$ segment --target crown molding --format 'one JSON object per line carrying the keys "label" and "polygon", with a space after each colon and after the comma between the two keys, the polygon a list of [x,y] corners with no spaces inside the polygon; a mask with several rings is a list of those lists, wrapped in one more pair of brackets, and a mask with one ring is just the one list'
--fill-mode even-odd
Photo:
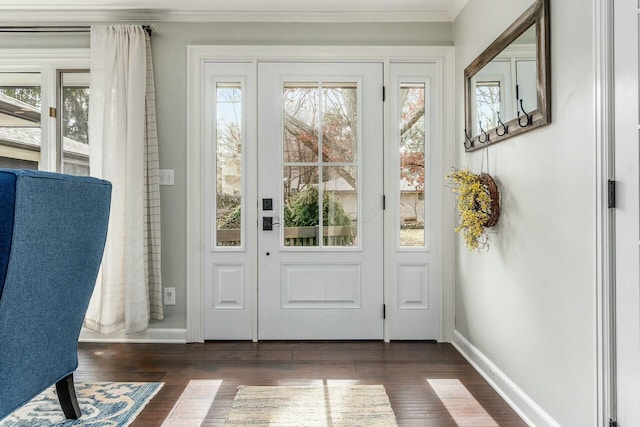
{"label": "crown molding", "polygon": [[0,7],[0,23],[23,24],[27,24],[31,25],[38,24],[68,23],[107,22],[131,22],[159,20],[166,12],[157,10],[119,9],[81,9],[70,10],[58,9],[15,9],[3,10]]}
{"label": "crown molding", "polygon": [[[0,23],[25,24],[54,23],[123,22],[272,22],[332,23],[385,22],[451,22],[451,10],[415,11],[258,11],[230,11],[192,10],[188,11],[161,9],[76,9],[72,10],[54,9],[12,9],[0,7]],[[466,4],[466,0],[456,0],[456,4],[461,2]]]}
{"label": "crown molding", "polygon": [[461,11],[464,7],[468,1],[469,0],[454,0],[448,12],[449,18],[450,21],[453,22],[457,16]]}

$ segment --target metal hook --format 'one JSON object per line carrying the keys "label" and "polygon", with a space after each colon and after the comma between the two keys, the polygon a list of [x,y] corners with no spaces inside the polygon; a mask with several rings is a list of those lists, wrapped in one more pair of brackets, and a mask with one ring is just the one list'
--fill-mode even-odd
{"label": "metal hook", "polygon": [[488,133],[482,128],[482,124],[480,120],[479,123],[479,128],[482,134],[484,135],[484,139],[483,140],[480,134],[478,137],[478,141],[481,143],[485,143],[489,142],[490,138]]}
{"label": "metal hook", "polygon": [[[501,120],[500,116],[500,112],[497,112],[498,121],[498,125],[496,128],[496,134],[499,136],[503,136],[507,134],[508,134],[508,126],[505,125]],[[500,127],[502,127],[502,133],[500,132],[499,131]]]}
{"label": "metal hook", "polygon": [[[523,99],[519,99],[520,107],[518,111],[518,122],[519,126],[524,128],[532,124],[533,115],[526,114],[528,113],[524,110],[523,105]],[[523,124],[519,113],[520,109],[523,112],[526,117],[526,122]]]}
{"label": "metal hook", "polygon": [[473,147],[474,146],[474,142],[472,138],[468,135],[466,127],[464,130],[465,140],[463,144],[466,149],[469,149]]}

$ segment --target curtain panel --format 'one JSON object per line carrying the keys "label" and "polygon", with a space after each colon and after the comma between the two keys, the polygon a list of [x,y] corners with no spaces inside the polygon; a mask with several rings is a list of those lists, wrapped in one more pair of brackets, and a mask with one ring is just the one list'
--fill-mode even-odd
{"label": "curtain panel", "polygon": [[124,330],[127,334],[141,332],[148,328],[150,319],[163,319],[160,262],[160,211],[158,146],[156,128],[154,82],[149,36],[140,25],[100,25],[91,27],[91,68],[89,122],[91,175],[112,181],[113,189],[111,215],[102,268],[85,320],[85,327],[104,335]]}

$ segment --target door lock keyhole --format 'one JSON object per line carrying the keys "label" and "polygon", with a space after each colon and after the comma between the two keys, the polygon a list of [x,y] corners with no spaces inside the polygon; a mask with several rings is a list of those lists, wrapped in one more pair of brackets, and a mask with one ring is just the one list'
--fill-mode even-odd
{"label": "door lock keyhole", "polygon": [[264,218],[263,216],[263,231],[272,231],[273,229],[273,217],[269,216],[265,216]]}

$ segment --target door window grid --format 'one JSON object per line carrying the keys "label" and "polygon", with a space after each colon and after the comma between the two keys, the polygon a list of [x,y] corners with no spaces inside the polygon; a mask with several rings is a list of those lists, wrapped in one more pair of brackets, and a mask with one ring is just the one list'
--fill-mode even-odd
{"label": "door window grid", "polygon": [[283,247],[358,247],[358,152],[357,118],[358,106],[358,88],[355,82],[326,82],[285,83],[283,87],[283,139],[283,216],[284,220]]}

